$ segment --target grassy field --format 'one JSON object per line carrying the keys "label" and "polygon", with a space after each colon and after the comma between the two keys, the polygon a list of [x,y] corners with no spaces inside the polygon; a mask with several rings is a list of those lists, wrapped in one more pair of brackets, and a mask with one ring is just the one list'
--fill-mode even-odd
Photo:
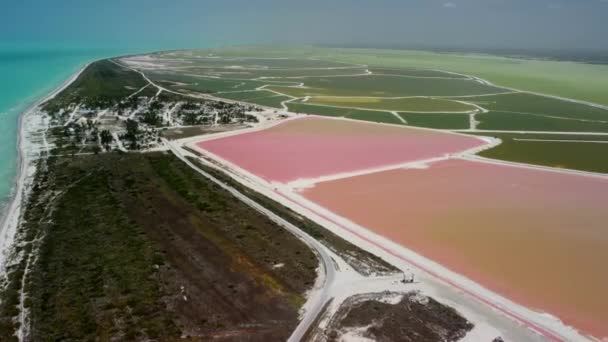
{"label": "grassy field", "polygon": [[152,80],[163,84],[174,90],[189,90],[202,93],[214,93],[222,91],[236,91],[253,90],[263,84],[261,84],[251,81],[229,80],[185,75],[160,73],[151,73],[147,75]]}
{"label": "grassy field", "polygon": [[479,129],[492,130],[530,131],[544,131],[567,132],[608,132],[608,123],[601,123],[585,121],[580,121],[573,119],[568,119],[552,118],[545,115],[531,114],[525,114],[514,112],[504,112],[495,111],[478,115],[477,119],[480,123],[477,128]]}
{"label": "grassy field", "polygon": [[[360,120],[396,124],[402,124],[404,123],[389,112],[362,110],[348,108],[328,107],[295,102],[287,103],[290,111],[300,113],[313,114],[327,116],[343,117]],[[469,129],[469,119],[468,114],[442,113],[397,113],[406,121],[408,125],[420,127],[443,129]]]}
{"label": "grassy field", "polygon": [[486,79],[498,85],[547,94],[604,104],[608,104],[608,98],[605,93],[608,88],[608,66],[568,62],[510,58],[497,56],[466,54],[435,53],[431,52],[399,50],[338,49],[332,49],[325,53],[332,59],[356,63],[362,63],[376,66],[398,68],[428,68],[463,73]]}
{"label": "grassy field", "polygon": [[306,245],[289,233],[198,174],[171,155],[153,154],[113,154],[85,157],[53,159],[39,175],[34,195],[26,210],[26,224],[19,229],[23,232],[22,250],[27,258],[10,270],[10,281],[0,306],[0,341],[11,341],[15,326],[12,322],[22,277],[28,257],[31,262],[25,284],[33,340],[154,340],[173,341],[185,336],[195,336],[199,340],[207,340],[219,333],[227,332],[256,337],[254,341],[285,340],[297,323],[299,306],[303,303],[303,295],[315,282],[318,260]]}
{"label": "grassy field", "polygon": [[472,97],[465,99],[487,109],[491,112],[476,116],[480,122],[478,129],[497,130],[530,131],[585,132],[608,132],[608,110],[577,103],[525,93],[515,93],[492,96]]}
{"label": "grassy field", "polygon": [[253,47],[249,46],[223,49],[214,51],[223,56],[257,56],[302,58],[306,56],[318,56],[325,59],[364,64],[374,67],[404,69],[436,69],[467,74],[486,79],[498,85],[587,101],[608,105],[608,98],[605,93],[608,88],[608,66],[569,62],[511,58],[487,55],[473,54],[440,53],[409,50],[321,48],[308,46],[298,47],[271,47],[265,46]]}
{"label": "grassy field", "polygon": [[578,136],[553,134],[549,135],[527,134],[491,134],[504,142],[500,145],[490,150],[483,151],[480,155],[486,157],[496,159],[554,167],[602,173],[608,173],[608,143],[574,142],[539,141],[519,140],[524,139],[590,141],[608,141],[608,136],[592,136],[584,135]]}
{"label": "grassy field", "polygon": [[463,79],[467,79],[467,76],[463,75],[454,74],[436,70],[423,69],[405,68],[377,68],[373,67],[368,69],[374,74],[379,75],[398,75],[412,77],[419,77],[440,78]]}
{"label": "grassy field", "polygon": [[400,125],[404,123],[394,115],[390,113],[384,112],[367,112],[359,111],[361,112],[356,112],[345,117],[348,118],[358,120],[382,123],[398,124]]}
{"label": "grassy field", "polygon": [[189,72],[223,78],[224,79],[251,79],[266,78],[266,81],[303,81],[309,77],[320,77],[330,75],[336,76],[347,75],[365,74],[365,68],[358,67],[334,69],[329,70],[324,68],[320,69],[239,69],[200,68],[189,69]]}
{"label": "grassy field", "polygon": [[271,89],[296,97],[313,96],[359,96],[388,97],[411,96],[452,96],[475,95],[501,92],[501,90],[472,81],[461,79],[438,79],[402,77],[396,76],[373,75],[369,76],[337,77],[318,78],[312,77],[304,81],[306,88],[272,86]]}
{"label": "grassy field", "polygon": [[391,114],[384,112],[376,111],[362,110],[351,108],[345,108],[331,107],[307,104],[305,103],[291,102],[287,104],[290,111],[297,113],[308,114],[312,114],[325,116],[342,117],[348,117],[352,115],[365,116],[365,115],[374,116],[374,115]]}
{"label": "grassy field", "polygon": [[392,99],[365,97],[312,97],[308,102],[321,105],[343,107],[354,107],[364,109],[369,109],[386,111],[437,112],[465,112],[475,110],[475,106],[449,100],[441,99],[434,99],[421,97]]}
{"label": "grassy field", "polygon": [[263,106],[277,108],[282,108],[281,102],[292,99],[289,97],[284,96],[280,95],[271,95],[270,96],[248,99],[247,102],[252,103]]}
{"label": "grassy field", "polygon": [[436,114],[426,113],[422,114],[416,113],[398,113],[406,121],[408,125],[422,127],[440,129],[469,129],[469,116],[466,114],[455,114],[451,113],[447,114]]}
{"label": "grassy field", "polygon": [[509,112],[527,114],[545,115],[548,117],[576,119],[603,122],[608,123],[608,110],[577,103],[525,93],[514,93],[494,96],[473,97],[466,98],[466,101],[472,102],[492,111]]}
{"label": "grassy field", "polygon": [[239,101],[247,101],[252,99],[269,97],[277,94],[275,93],[264,90],[253,90],[249,91],[240,91],[224,93],[220,96],[223,98]]}
{"label": "grassy field", "polygon": [[359,120],[374,122],[397,124],[402,124],[402,121],[397,118],[392,114],[388,112],[364,110],[349,108],[330,107],[313,105],[301,103],[292,103],[287,104],[290,111],[307,114],[336,117],[342,117]]}
{"label": "grassy field", "polygon": [[261,91],[242,92],[232,93],[224,93],[219,95],[223,98],[247,102],[270,107],[278,108],[282,108],[281,102],[291,99],[291,98],[284,96],[278,95],[275,93],[268,91],[261,90]]}
{"label": "grassy field", "polygon": [[[214,58],[214,57],[193,58],[187,55],[183,55],[182,58],[188,58],[192,61],[191,66],[201,68],[218,68],[235,70],[237,71],[250,69],[254,70],[275,69],[279,70],[284,69],[299,69],[303,70],[312,69],[320,69],[339,68],[352,67],[352,64],[339,61],[332,61],[324,59],[297,58],[275,58],[253,57]],[[176,56],[171,56],[172,60]]]}

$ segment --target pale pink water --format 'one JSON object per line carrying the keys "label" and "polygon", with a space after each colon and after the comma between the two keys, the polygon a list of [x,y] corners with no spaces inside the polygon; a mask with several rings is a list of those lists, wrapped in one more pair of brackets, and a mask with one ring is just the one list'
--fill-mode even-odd
{"label": "pale pink water", "polygon": [[301,119],[292,120],[262,131],[248,133],[197,143],[198,147],[217,155],[268,181],[286,182],[378,167],[443,156],[450,153],[455,153],[483,145],[485,142],[477,138],[433,131],[317,117],[309,117]]}
{"label": "pale pink water", "polygon": [[608,273],[606,263],[608,259],[608,180],[461,160],[450,160],[431,164],[430,168],[387,171],[317,184],[314,188],[303,191],[305,197],[341,215],[452,269],[507,297],[530,307],[550,312],[576,328],[599,337],[608,336]]}

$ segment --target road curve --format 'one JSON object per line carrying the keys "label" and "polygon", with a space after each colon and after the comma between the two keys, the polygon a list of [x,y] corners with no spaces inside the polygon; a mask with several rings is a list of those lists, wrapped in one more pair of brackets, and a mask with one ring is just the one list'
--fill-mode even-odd
{"label": "road curve", "polygon": [[255,210],[264,215],[302,240],[314,250],[320,258],[324,271],[325,277],[322,290],[314,294],[314,298],[308,300],[314,300],[314,304],[311,308],[307,310],[304,316],[288,340],[290,342],[296,342],[301,340],[323,310],[324,305],[331,297],[329,291],[336,278],[336,270],[332,259],[328,252],[327,248],[315,239],[297,227],[256,202],[232,187],[224,183],[208,173],[200,169],[189,160],[185,156],[180,147],[165,139],[162,140],[169,148],[173,154],[197,172],[210,180]]}

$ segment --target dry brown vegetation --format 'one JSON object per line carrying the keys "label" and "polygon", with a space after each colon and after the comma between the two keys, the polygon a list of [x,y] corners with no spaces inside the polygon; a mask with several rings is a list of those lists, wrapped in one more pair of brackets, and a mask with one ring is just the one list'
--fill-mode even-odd
{"label": "dry brown vegetation", "polygon": [[402,299],[396,304],[381,302],[379,298],[389,295],[396,295],[390,293],[361,295],[352,297],[345,301],[330,323],[325,336],[329,341],[337,341],[342,332],[357,329],[363,336],[377,341],[446,342],[460,340],[469,331],[473,328],[473,324],[469,322],[453,309],[440,303],[429,297],[423,296],[416,292],[410,292],[404,294]]}

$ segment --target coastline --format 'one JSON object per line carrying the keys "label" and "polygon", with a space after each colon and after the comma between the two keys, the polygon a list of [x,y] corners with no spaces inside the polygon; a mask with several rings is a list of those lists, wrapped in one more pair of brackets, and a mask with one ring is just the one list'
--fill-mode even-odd
{"label": "coastline", "polygon": [[28,197],[32,179],[36,171],[36,167],[30,155],[32,142],[28,140],[28,134],[32,132],[31,127],[28,129],[27,122],[27,118],[35,114],[37,109],[44,103],[52,99],[72,84],[92,62],[88,62],[80,68],[67,79],[47,95],[36,101],[25,109],[19,116],[17,140],[17,173],[14,178],[14,185],[8,200],[5,212],[0,217],[0,277],[4,274],[6,263],[9,259],[22,213],[22,207]]}

